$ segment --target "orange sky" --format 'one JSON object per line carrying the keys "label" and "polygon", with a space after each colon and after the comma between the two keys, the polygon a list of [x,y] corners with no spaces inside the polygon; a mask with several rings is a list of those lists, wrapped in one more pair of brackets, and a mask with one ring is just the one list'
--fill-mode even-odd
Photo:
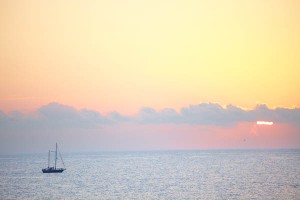
{"label": "orange sky", "polygon": [[159,109],[170,107],[177,109],[188,105],[203,102],[216,102],[222,105],[232,104],[251,109],[258,103],[264,103],[272,107],[300,107],[299,79],[300,65],[300,1],[284,0],[264,1],[258,0],[208,1],[175,1],[171,0],[157,1],[141,1],[137,0],[123,1],[62,0],[46,1],[33,0],[23,1],[1,0],[0,5],[0,110],[7,111],[17,110],[24,111],[32,111],[40,106],[54,101],[80,108],[90,108],[106,113],[114,110],[127,114],[136,113],[143,106],[150,106]]}

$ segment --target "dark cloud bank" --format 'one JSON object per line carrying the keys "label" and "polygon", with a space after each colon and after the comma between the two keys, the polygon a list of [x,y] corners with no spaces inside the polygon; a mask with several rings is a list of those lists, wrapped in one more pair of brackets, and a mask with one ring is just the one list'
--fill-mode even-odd
{"label": "dark cloud bank", "polygon": [[[184,140],[198,140],[192,133],[183,131],[178,126],[178,130],[158,130],[159,126],[154,126],[150,128],[144,125],[201,125],[210,125],[222,127],[232,126],[240,122],[254,122],[258,120],[263,120],[283,123],[300,124],[300,108],[290,109],[281,108],[271,109],[264,105],[259,105],[252,110],[246,110],[230,105],[225,108],[217,104],[205,103],[197,105],[193,105],[183,108],[178,112],[173,109],[165,109],[158,111],[152,108],[142,108],[139,113],[133,116],[126,116],[116,112],[103,115],[97,111],[84,109],[78,110],[70,106],[55,103],[51,103],[41,107],[34,113],[25,115],[18,112],[14,112],[7,114],[0,112],[0,154],[45,152],[56,142],[61,143],[65,151],[73,152],[82,151],[117,150],[150,149],[159,149],[186,148]],[[289,143],[284,143],[285,137],[279,146],[286,147],[294,146],[299,147],[297,134],[292,131],[288,140]],[[202,139],[194,144],[193,148],[205,148],[206,142],[202,143],[212,132],[205,130],[198,130],[198,132],[204,134]],[[258,147],[255,143],[252,147]]]}
{"label": "dark cloud bank", "polygon": [[204,103],[183,108],[178,113],[173,109],[165,109],[158,111],[152,108],[146,107],[142,108],[138,114],[134,116],[126,116],[116,112],[110,113],[104,116],[97,111],[84,109],[82,110],[77,110],[73,107],[56,103],[50,103],[50,104],[40,107],[34,115],[26,115],[16,112],[8,114],[0,113],[0,131],[4,131],[6,129],[17,129],[51,128],[55,129],[66,128],[91,128],[103,125],[111,125],[123,122],[129,122],[143,124],[181,124],[204,125],[216,125],[220,126],[231,125],[241,122],[253,122],[260,120],[270,121],[284,123],[300,123],[300,108],[289,109],[283,108],[270,109],[265,105],[258,105],[252,110],[244,110],[231,104],[224,108],[218,104],[210,103]]}

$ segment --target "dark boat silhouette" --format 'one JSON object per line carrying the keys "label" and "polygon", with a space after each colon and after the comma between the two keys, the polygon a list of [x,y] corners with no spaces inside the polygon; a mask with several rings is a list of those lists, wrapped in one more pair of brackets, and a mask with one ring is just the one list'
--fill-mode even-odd
{"label": "dark boat silhouette", "polygon": [[[49,150],[48,155],[48,167],[43,169],[42,170],[43,173],[62,173],[65,169],[66,171],[66,168],[58,168],[56,167],[57,163],[57,152],[59,152],[59,155],[61,159],[63,166],[66,167],[65,166],[60,153],[58,150],[57,143],[56,144],[56,150],[54,151]],[[51,152],[55,152],[55,163],[53,167],[50,167],[50,156]]]}

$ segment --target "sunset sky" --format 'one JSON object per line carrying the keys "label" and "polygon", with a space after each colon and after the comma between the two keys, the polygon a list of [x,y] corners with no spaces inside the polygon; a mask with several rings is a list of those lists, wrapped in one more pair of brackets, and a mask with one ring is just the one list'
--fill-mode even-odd
{"label": "sunset sky", "polygon": [[[214,0],[192,0],[188,1],[164,0],[157,1],[123,0],[101,1],[89,0],[1,0],[0,8],[0,153],[42,152],[56,141],[62,143],[67,151],[130,150],[195,149],[244,148],[300,148],[300,0],[232,0],[228,1]],[[255,123],[257,121],[275,121],[272,125]]]}

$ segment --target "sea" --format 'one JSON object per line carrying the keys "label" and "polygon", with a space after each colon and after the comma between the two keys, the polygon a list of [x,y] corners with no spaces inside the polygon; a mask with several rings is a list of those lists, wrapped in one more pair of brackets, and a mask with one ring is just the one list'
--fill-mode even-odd
{"label": "sea", "polygon": [[[48,166],[47,154],[15,155],[0,155],[0,199],[144,199],[231,199],[291,199],[300,200],[300,150],[198,150],[196,151],[145,151],[123,152],[75,153],[68,153],[62,154],[66,168],[63,173],[53,174],[43,174],[42,169]],[[62,163],[58,161],[58,167],[62,167]]]}

